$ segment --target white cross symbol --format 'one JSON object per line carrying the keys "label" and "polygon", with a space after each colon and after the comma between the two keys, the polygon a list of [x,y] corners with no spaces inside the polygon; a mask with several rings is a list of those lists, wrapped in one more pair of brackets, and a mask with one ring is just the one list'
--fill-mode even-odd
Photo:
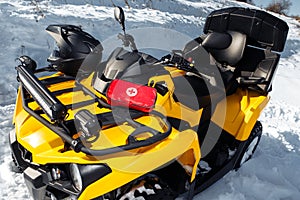
{"label": "white cross symbol", "polygon": [[132,87],[128,87],[130,88],[127,88],[126,93],[129,97],[133,97],[137,95],[138,92],[136,88]]}

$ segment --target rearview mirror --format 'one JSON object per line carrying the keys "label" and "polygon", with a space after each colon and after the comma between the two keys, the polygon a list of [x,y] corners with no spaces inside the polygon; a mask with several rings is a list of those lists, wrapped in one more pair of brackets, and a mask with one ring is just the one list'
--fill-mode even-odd
{"label": "rearview mirror", "polygon": [[115,18],[120,24],[122,26],[122,30],[125,31],[125,17],[124,12],[122,8],[118,6],[116,6],[114,10],[114,14]]}

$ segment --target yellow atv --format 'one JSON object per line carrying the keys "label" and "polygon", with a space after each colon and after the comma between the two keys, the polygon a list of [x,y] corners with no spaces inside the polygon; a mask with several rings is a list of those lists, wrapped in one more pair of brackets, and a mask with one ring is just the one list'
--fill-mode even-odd
{"label": "yellow atv", "polygon": [[285,44],[288,28],[285,22],[263,11],[234,7],[214,11],[207,17],[203,35],[188,43],[183,50],[177,51],[158,59],[137,50],[133,37],[125,32],[123,9],[116,7],[115,16],[122,26],[124,33],[119,35],[125,46],[130,46],[131,50],[116,48],[105,62],[101,62],[102,48],[100,42],[77,26],[67,25],[51,25],[46,29],[56,41],[59,49],[53,52],[49,58],[50,66],[45,68],[37,68],[36,63],[27,56],[20,56],[20,65],[16,67],[18,81],[20,82],[13,122],[16,128],[10,134],[10,143],[14,161],[20,172],[24,174],[25,181],[31,194],[34,199],[78,199],[82,200],[143,199],[168,199],[185,198],[189,199],[215,182],[231,170],[238,168],[252,156],[260,140],[262,133],[262,126],[258,119],[269,100],[268,94],[272,87],[272,80]]}

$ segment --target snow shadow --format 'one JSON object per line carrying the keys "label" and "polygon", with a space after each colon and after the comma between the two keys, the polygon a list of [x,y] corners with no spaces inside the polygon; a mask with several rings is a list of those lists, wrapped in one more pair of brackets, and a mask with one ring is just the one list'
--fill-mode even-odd
{"label": "snow shadow", "polygon": [[298,50],[300,45],[300,40],[292,39],[294,40],[287,40],[286,43],[285,48],[282,54],[281,53],[281,58],[287,58],[291,56],[297,52],[294,50]]}
{"label": "snow shadow", "polygon": [[279,132],[280,137],[276,138],[268,136],[268,133],[263,133],[261,141],[253,157],[247,162],[237,171],[233,171],[228,174],[222,179],[201,193],[194,197],[195,200],[205,199],[216,200],[294,200],[298,200],[300,195],[300,171],[298,170],[300,163],[299,144],[296,143],[299,141],[299,135],[288,131],[283,132]]}

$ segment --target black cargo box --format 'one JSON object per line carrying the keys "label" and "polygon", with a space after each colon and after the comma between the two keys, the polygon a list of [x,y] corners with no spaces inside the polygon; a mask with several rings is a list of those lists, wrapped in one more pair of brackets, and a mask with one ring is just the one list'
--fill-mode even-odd
{"label": "black cargo box", "polygon": [[270,47],[274,51],[280,52],[283,51],[289,27],[283,20],[279,19],[268,13],[260,10],[256,10],[247,8],[237,7],[231,7],[211,12],[207,18],[204,28],[204,33],[212,32],[213,31],[220,32],[224,32],[228,30],[241,32],[248,35],[247,44],[263,48]]}

